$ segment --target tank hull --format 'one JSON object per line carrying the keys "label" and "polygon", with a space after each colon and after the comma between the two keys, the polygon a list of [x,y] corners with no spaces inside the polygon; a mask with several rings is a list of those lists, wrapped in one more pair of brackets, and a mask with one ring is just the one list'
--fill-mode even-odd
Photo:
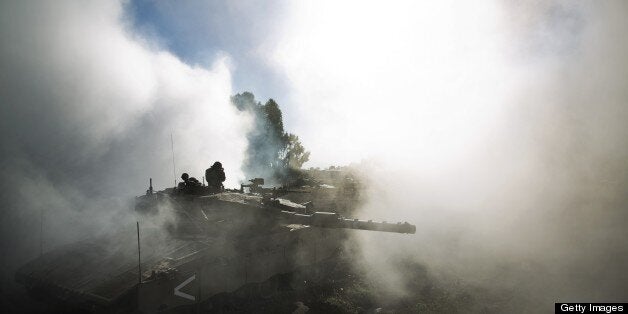
{"label": "tank hull", "polygon": [[[137,254],[131,244],[112,253],[109,239],[91,240],[65,246],[47,253],[23,266],[16,274],[17,281],[25,285],[34,295],[51,303],[84,310],[109,313],[138,311],[144,313],[167,312],[201,303],[220,293],[231,293],[248,284],[261,284],[277,274],[289,273],[300,267],[307,267],[335,256],[345,235],[345,230],[309,228],[305,225],[286,226],[272,234],[233,241],[212,238],[189,240],[172,239],[159,241],[159,247],[146,246],[143,250],[148,252],[141,263],[143,282],[139,283]],[[153,252],[166,252],[159,255]]]}
{"label": "tank hull", "polygon": [[[305,206],[283,199],[233,192],[208,194],[199,189],[199,194],[187,194],[174,191],[151,193],[137,198],[136,212],[140,215],[140,244],[139,248],[135,228],[122,230],[105,237],[83,241],[53,250],[30,262],[18,270],[16,278],[30,290],[62,304],[95,312],[126,312],[135,311],[146,313],[187,311],[222,293],[232,293],[244,287],[262,287],[271,278],[300,269],[307,269],[333,257],[342,249],[348,232],[360,232],[346,229],[360,229],[406,233],[406,224],[392,224],[346,219],[334,213],[324,212],[309,213]],[[259,289],[271,294],[273,289]]]}
{"label": "tank hull", "polygon": [[[203,302],[211,297],[224,292],[231,293],[248,284],[261,284],[277,274],[289,273],[300,267],[308,267],[334,257],[341,248],[342,238],[345,234],[344,230],[324,230],[300,226],[292,226],[281,232],[272,235],[229,244],[235,247],[214,246],[210,244],[199,250],[180,257],[169,256],[164,259],[160,265],[169,269],[172,274],[160,276],[157,274],[150,276],[139,285],[138,303],[140,311],[147,313],[170,310],[180,307],[185,307]],[[274,293],[266,288],[264,293]]]}

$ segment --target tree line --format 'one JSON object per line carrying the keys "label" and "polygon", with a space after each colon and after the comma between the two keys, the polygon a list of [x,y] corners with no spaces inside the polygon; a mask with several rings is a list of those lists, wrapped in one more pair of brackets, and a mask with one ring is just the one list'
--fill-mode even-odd
{"label": "tree line", "polygon": [[282,111],[276,101],[271,98],[264,104],[256,100],[254,95],[248,91],[231,96],[231,102],[238,110],[249,113],[254,118],[253,127],[246,136],[249,143],[247,150],[247,156],[244,163],[243,170],[248,177],[261,177],[281,182],[285,182],[295,175],[305,162],[309,160],[310,152],[305,149],[297,135],[284,131]]}

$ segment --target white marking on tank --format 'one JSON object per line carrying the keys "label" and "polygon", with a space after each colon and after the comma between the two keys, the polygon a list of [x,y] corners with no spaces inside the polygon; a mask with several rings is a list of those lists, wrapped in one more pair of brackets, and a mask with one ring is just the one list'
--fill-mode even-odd
{"label": "white marking on tank", "polygon": [[174,288],[174,295],[179,296],[186,299],[193,301],[195,301],[195,296],[179,291],[181,289],[191,282],[191,281],[195,280],[196,275],[194,275],[192,276]]}

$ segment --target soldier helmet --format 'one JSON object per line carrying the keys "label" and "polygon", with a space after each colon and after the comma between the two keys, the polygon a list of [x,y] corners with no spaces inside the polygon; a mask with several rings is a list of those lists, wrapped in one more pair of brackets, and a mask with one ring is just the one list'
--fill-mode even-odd
{"label": "soldier helmet", "polygon": [[187,173],[183,173],[181,176],[181,179],[185,180],[184,181],[188,180],[189,176]]}

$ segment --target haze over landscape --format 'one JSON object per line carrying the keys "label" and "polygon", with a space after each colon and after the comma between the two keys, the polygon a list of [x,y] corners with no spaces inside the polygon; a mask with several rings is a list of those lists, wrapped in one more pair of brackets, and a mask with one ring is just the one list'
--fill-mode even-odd
{"label": "haze over landscape", "polygon": [[395,261],[410,260],[426,267],[436,277],[513,295],[512,305],[535,311],[560,301],[622,302],[628,287],[627,207],[628,169],[628,61],[626,3],[618,1],[595,3],[580,1],[489,1],[462,3],[452,1],[348,2],[237,2],[75,1],[3,1],[0,6],[1,175],[0,241],[3,291],[10,289],[14,268],[40,254],[40,217],[45,217],[45,248],[51,248],[94,233],[106,233],[136,222],[127,200],[143,193],[151,176],[157,189],[173,186],[171,137],[172,133],[177,173],[186,171],[198,177],[217,159],[225,165],[227,187],[236,187],[247,178],[242,170],[254,117],[230,105],[230,96],[249,90],[263,101],[271,97],[281,105],[285,130],[298,135],[311,156],[304,168],[352,164],[365,175],[367,201],[357,214],[382,220],[407,221],[417,225],[416,236],[355,234],[361,264],[375,276],[384,276],[393,296],[410,293],[412,278]]}

